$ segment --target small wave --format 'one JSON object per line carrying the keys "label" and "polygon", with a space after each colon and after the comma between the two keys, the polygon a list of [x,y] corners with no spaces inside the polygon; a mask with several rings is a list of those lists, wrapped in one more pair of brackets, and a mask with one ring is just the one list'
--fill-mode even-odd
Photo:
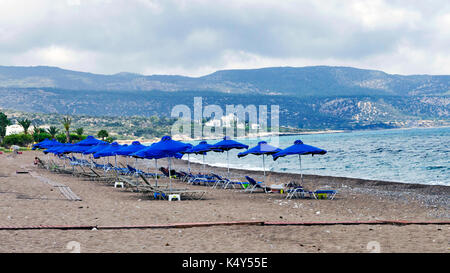
{"label": "small wave", "polygon": [[443,169],[448,169],[448,167],[444,166],[428,166],[424,169],[428,170]]}

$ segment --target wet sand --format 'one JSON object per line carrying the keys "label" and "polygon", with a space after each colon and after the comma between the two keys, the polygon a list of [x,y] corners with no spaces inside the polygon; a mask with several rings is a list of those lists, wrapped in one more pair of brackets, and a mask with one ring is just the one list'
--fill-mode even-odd
{"label": "wet sand", "polygon": [[[450,187],[421,185],[334,177],[304,176],[304,187],[311,190],[326,186],[339,190],[335,200],[293,199],[287,200],[284,195],[277,193],[247,193],[237,189],[214,189],[203,186],[193,186],[177,180],[173,181],[173,187],[185,187],[208,191],[202,200],[186,200],[172,202],[161,200],[154,200],[147,195],[120,188],[115,188],[110,184],[86,180],[68,175],[57,174],[33,165],[34,156],[47,157],[37,151],[27,151],[20,155],[0,154],[0,227],[11,226],[62,225],[119,226],[208,222],[249,221],[305,222],[395,220],[414,221],[450,221]],[[59,230],[0,230],[0,252],[71,252],[69,241],[79,242],[81,252],[229,252],[235,253],[256,252],[369,252],[368,242],[379,242],[380,252],[450,252],[450,225],[344,225],[322,226],[273,226],[243,225],[165,229]],[[268,172],[267,184],[277,184],[300,180],[300,175]],[[67,186],[83,201],[70,201],[56,188],[36,176]],[[245,173],[258,178],[262,177],[261,172],[253,171],[231,170],[233,176],[240,177]],[[176,160],[175,169],[186,169],[186,161]],[[225,173],[227,169],[208,167],[207,171]],[[201,165],[191,164],[193,171],[201,171]],[[166,160],[158,160],[158,166],[167,166]],[[153,173],[154,161],[147,165]],[[167,179],[161,179],[159,183],[168,183]],[[29,173],[16,173],[21,170]]]}

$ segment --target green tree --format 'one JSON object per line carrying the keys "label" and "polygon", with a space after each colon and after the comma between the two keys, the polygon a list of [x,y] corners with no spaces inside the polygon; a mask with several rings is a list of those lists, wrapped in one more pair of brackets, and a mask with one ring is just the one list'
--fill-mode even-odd
{"label": "green tree", "polygon": [[47,131],[50,135],[53,140],[58,133],[59,131],[59,129],[58,129],[54,126],[50,126],[47,130]]}
{"label": "green tree", "polygon": [[99,131],[97,135],[99,138],[102,138],[102,140],[106,140],[104,139],[107,138],[109,135],[107,131],[103,129]]}
{"label": "green tree", "polygon": [[71,118],[67,116],[62,119],[62,123],[66,133],[66,143],[70,143],[70,132],[69,132],[72,121]]}
{"label": "green tree", "polygon": [[84,132],[84,128],[81,127],[76,129],[76,133],[80,138],[82,136]]}
{"label": "green tree", "polygon": [[19,146],[26,146],[33,142],[33,138],[31,135],[25,134],[11,134],[9,135],[4,137],[3,144],[6,146],[18,145]]}
{"label": "green tree", "polygon": [[115,141],[117,139],[114,137],[108,137],[104,140],[107,142],[111,143]]}
{"label": "green tree", "polygon": [[32,133],[32,135],[34,142],[39,142],[39,135],[40,135],[42,130],[40,130],[42,129],[36,126],[35,125]]}
{"label": "green tree", "polygon": [[0,143],[2,143],[4,138],[6,134],[6,127],[10,125],[11,125],[11,123],[10,121],[4,113],[0,112]]}
{"label": "green tree", "polygon": [[21,125],[24,130],[24,134],[27,135],[28,135],[28,130],[31,125],[31,121],[27,119],[21,119],[23,120],[18,120],[19,125]]}

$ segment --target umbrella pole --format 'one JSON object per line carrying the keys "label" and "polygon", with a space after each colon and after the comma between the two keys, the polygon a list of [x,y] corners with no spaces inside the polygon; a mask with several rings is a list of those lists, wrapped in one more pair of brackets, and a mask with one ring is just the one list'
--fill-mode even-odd
{"label": "umbrella pole", "polygon": [[265,174],[266,176],[265,171],[265,163],[264,154],[262,155],[263,163],[263,173],[264,175],[263,178],[264,176],[263,181],[265,184]]}
{"label": "umbrella pole", "polygon": [[190,154],[188,154],[188,173],[190,174],[191,173],[190,164]]}
{"label": "umbrella pole", "polygon": [[158,176],[157,171],[158,170],[157,167],[157,159],[155,159],[155,176],[156,182],[155,186],[157,187],[158,180]]}
{"label": "umbrella pole", "polygon": [[303,176],[302,169],[301,160],[301,156],[299,153],[299,163],[301,175],[302,186],[303,184]]}
{"label": "umbrella pole", "polygon": [[172,184],[171,169],[171,158],[170,156],[168,160],[169,174],[169,182],[170,180],[169,185],[170,185],[169,187],[169,191],[172,191]]}
{"label": "umbrella pole", "polygon": [[227,166],[228,176],[228,180],[230,178],[229,165],[229,152],[227,149]]}
{"label": "umbrella pole", "polygon": [[206,174],[205,169],[205,154],[203,154],[203,173]]}

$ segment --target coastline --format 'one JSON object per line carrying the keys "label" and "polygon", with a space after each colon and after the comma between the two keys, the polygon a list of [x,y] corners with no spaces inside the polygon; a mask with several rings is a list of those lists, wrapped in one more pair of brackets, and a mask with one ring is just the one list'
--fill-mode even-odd
{"label": "coastline", "polygon": [[[348,130],[320,130],[300,132],[289,132],[275,133],[273,134],[269,132],[262,134],[255,134],[234,138],[237,139],[260,138],[278,136],[308,135],[317,134],[324,134],[347,133],[367,131],[384,131],[399,130],[422,129],[429,129],[450,128],[450,125],[445,125],[443,126],[435,126],[425,127],[421,126],[409,127],[389,128],[377,129]],[[119,140],[115,140],[120,144],[130,144],[134,141],[138,141],[141,143],[149,143],[158,142],[161,138],[156,137],[148,139],[142,138]],[[183,141],[192,141],[211,140],[215,140],[219,139],[214,137],[194,138],[188,138],[184,136],[177,135],[172,137],[174,140]]]}
{"label": "coastline", "polygon": [[[295,132],[271,133],[269,132],[261,134],[250,134],[246,136],[239,137],[235,137],[235,139],[261,138],[267,137],[280,136],[300,135],[319,134],[338,133],[349,132],[344,130],[319,130],[315,131]],[[141,143],[150,143],[159,141],[161,139],[156,137],[149,139],[137,139],[119,140],[115,140],[120,144],[130,144],[134,141],[138,141]],[[219,138],[215,137],[191,138],[179,135],[176,135],[171,138],[180,141],[191,141],[212,140],[216,140]]]}

